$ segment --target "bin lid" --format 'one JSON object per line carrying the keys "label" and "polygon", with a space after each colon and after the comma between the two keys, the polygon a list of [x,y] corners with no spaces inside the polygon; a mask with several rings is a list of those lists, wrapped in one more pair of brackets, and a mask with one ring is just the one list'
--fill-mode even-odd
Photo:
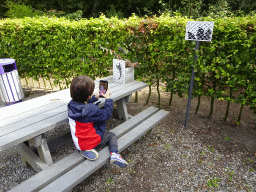
{"label": "bin lid", "polygon": [[[0,75],[4,74],[5,72],[4,71],[4,67],[2,66],[6,65],[15,64],[15,59],[9,58],[2,58],[4,59],[0,59]],[[16,68],[16,65],[15,66]]]}
{"label": "bin lid", "polygon": [[15,59],[9,58],[2,58],[4,59],[0,59],[0,66],[5,65],[7,65],[15,63]]}

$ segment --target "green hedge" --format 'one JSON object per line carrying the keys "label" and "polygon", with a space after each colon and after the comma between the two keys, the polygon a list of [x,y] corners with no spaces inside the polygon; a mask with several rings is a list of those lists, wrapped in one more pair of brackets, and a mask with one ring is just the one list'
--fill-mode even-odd
{"label": "green hedge", "polygon": [[[35,18],[13,19],[0,20],[0,58],[13,58],[17,60],[19,73],[23,77],[31,77],[36,78],[40,77],[56,79],[56,83],[65,79],[68,86],[70,82],[69,77],[79,74],[86,74],[94,77],[108,75],[112,65],[112,59],[117,57],[139,62],[141,66],[135,70],[137,79],[147,82],[150,86],[156,83],[159,94],[159,106],[160,100],[159,82],[163,80],[166,84],[165,90],[171,93],[170,104],[172,100],[172,95],[177,94],[181,97],[188,94],[188,90],[192,66],[196,71],[195,86],[193,92],[193,97],[210,96],[212,101],[210,112],[211,116],[215,99],[221,99],[242,104],[241,108],[246,104],[255,110],[256,96],[256,79],[255,72],[256,44],[256,16],[247,17],[221,18],[214,21],[214,28],[212,42],[202,42],[197,52],[198,58],[194,64],[195,42],[185,40],[185,30],[188,18],[182,17],[172,17],[164,16],[144,19],[133,16],[128,19],[120,20],[113,18],[109,19],[103,16],[95,19],[76,21],[72,21],[62,18],[49,18],[45,17]],[[129,53],[119,52],[120,47],[125,48]],[[204,18],[205,21],[213,21],[209,18]],[[228,104],[226,116],[228,115]]]}

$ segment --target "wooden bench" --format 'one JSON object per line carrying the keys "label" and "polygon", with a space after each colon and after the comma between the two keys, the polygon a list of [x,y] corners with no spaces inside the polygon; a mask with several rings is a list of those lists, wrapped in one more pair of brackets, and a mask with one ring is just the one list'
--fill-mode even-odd
{"label": "wooden bench", "polygon": [[[81,156],[78,151],[76,151],[50,166],[46,168],[42,171],[23,182],[19,185],[11,189],[10,191],[43,191],[47,192],[52,191],[54,192],[59,191],[68,191],[70,190],[105,164],[109,162],[110,156],[108,146],[107,146],[99,151],[99,158],[94,161],[90,161]],[[164,110],[160,110],[154,107],[150,107],[133,117],[123,123],[112,130],[116,134],[118,138],[118,149],[121,153],[123,150],[131,145],[142,136],[144,135],[158,123],[162,121],[162,120],[170,113]]]}

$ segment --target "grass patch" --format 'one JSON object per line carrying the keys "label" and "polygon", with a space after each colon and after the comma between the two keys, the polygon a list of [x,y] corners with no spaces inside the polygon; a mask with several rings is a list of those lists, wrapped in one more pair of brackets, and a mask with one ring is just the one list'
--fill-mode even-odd
{"label": "grass patch", "polygon": [[248,158],[248,161],[252,163],[254,162],[252,159]]}
{"label": "grass patch", "polygon": [[230,142],[230,136],[229,138],[228,136],[223,139],[228,142],[229,140]]}
{"label": "grass patch", "polygon": [[249,172],[250,171],[254,172],[255,170],[253,168],[249,168]]}
{"label": "grass patch", "polygon": [[136,173],[134,170],[130,169],[129,168],[129,172],[132,173]]}
{"label": "grass patch", "polygon": [[221,178],[215,177],[214,178],[207,181],[208,188],[209,187],[218,187],[219,186],[218,183],[219,182],[221,181]]}
{"label": "grass patch", "polygon": [[114,182],[111,177],[109,177],[106,182],[106,184],[114,183]]}
{"label": "grass patch", "polygon": [[213,148],[214,147],[210,145],[206,147],[208,147],[208,151],[209,149],[212,153],[213,152],[216,150]]}
{"label": "grass patch", "polygon": [[229,175],[229,181],[231,182],[233,178],[234,171],[231,171]]}

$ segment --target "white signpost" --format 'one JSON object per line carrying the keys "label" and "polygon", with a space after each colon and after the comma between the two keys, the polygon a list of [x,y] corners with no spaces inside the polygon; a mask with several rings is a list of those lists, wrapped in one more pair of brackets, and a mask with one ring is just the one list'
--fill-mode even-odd
{"label": "white signpost", "polygon": [[115,82],[119,82],[120,83],[125,84],[125,61],[123,60],[113,59],[113,79]]}
{"label": "white signpost", "polygon": [[[198,50],[200,45],[200,41],[204,41],[209,42],[212,40],[212,36],[213,32],[214,22],[202,21],[188,21],[187,24],[185,38],[185,40],[189,40],[196,41],[196,47],[195,51],[197,51]],[[188,120],[190,108],[193,87],[195,74],[194,73],[194,68],[192,68],[192,72],[191,76],[189,94],[187,108],[184,126],[187,127]],[[194,63],[197,59],[196,53],[194,57]]]}
{"label": "white signpost", "polygon": [[185,40],[199,41],[203,41],[210,42],[212,38],[214,23],[215,22],[199,21],[188,21],[187,24],[185,38]]}

